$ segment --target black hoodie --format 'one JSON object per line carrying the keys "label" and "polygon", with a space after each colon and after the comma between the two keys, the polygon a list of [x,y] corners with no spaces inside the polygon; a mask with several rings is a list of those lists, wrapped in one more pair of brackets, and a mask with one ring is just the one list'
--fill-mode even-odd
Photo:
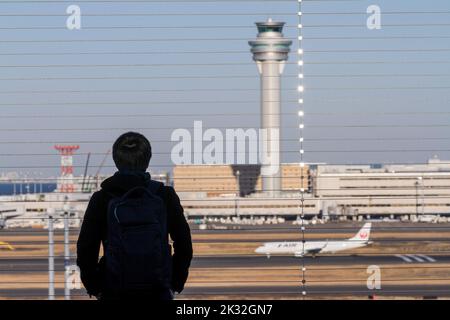
{"label": "black hoodie", "polygon": [[[86,211],[83,221],[77,244],[77,264],[80,268],[81,274],[81,279],[89,295],[97,296],[102,290],[101,277],[99,263],[99,258],[100,244],[106,240],[107,224],[107,206],[113,195],[118,196],[122,195],[132,188],[139,186],[146,186],[150,180],[150,174],[139,174],[121,173],[117,173],[104,181],[101,185],[101,190],[94,193],[91,198]],[[182,291],[188,276],[188,271],[192,257],[193,252],[189,225],[187,224],[179,198],[173,188],[168,186],[163,186],[160,190],[158,195],[164,200],[167,210],[167,220],[168,232],[173,242],[173,253],[172,286],[172,290],[178,292]]]}

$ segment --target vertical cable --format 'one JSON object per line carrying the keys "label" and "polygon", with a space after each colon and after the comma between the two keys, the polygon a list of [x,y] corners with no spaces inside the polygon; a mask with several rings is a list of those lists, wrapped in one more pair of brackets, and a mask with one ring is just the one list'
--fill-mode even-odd
{"label": "vertical cable", "polygon": [[306,280],[305,251],[305,246],[304,205],[304,194],[305,190],[304,179],[305,181],[304,172],[305,168],[304,157],[304,148],[303,144],[304,140],[304,117],[303,94],[304,90],[303,81],[304,77],[303,70],[303,58],[302,39],[303,41],[302,32],[302,0],[298,0],[298,13],[297,11],[298,19],[297,33],[298,49],[297,53],[298,75],[298,103],[299,109],[298,113],[299,119],[300,139],[299,137],[300,149],[300,198],[301,222],[302,244],[302,252],[301,256],[302,266],[301,270],[302,282],[302,295],[304,300],[306,297]]}

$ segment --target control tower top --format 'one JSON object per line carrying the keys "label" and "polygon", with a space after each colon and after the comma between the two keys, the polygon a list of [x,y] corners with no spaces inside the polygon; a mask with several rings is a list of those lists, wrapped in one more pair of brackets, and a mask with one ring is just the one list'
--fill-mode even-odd
{"label": "control tower top", "polygon": [[285,61],[288,59],[288,55],[292,41],[285,39],[282,32],[285,24],[284,22],[276,22],[269,18],[267,22],[257,22],[256,25],[258,29],[258,34],[256,39],[249,42],[253,56],[253,60],[258,61]]}

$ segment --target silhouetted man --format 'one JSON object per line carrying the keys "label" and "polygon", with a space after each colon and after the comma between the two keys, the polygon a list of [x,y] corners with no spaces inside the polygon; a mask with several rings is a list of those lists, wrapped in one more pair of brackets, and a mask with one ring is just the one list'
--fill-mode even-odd
{"label": "silhouetted man", "polygon": [[[173,299],[173,292],[181,293],[188,276],[188,271],[192,257],[192,245],[189,227],[184,216],[180,201],[174,189],[151,179],[150,174],[146,172],[152,155],[150,142],[140,133],[129,132],[120,136],[113,145],[113,159],[118,170],[113,176],[105,180],[101,185],[101,190],[94,193],[86,210],[77,245],[77,263],[81,271],[81,279],[90,296],[95,296],[99,299],[151,299],[168,300]],[[103,257],[99,260],[100,243],[103,247]],[[169,235],[173,242],[173,255],[169,240]]]}

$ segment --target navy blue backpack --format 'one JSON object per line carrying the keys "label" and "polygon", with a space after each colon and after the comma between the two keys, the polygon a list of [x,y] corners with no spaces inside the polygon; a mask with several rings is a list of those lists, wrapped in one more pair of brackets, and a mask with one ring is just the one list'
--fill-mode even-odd
{"label": "navy blue backpack", "polygon": [[167,212],[164,202],[157,194],[163,183],[151,180],[148,187],[137,187],[130,190],[122,196],[113,198],[109,203],[107,217],[108,231],[107,240],[105,244],[105,290],[111,294],[119,296],[134,295],[146,295],[170,290],[171,270],[171,256],[167,230]]}

